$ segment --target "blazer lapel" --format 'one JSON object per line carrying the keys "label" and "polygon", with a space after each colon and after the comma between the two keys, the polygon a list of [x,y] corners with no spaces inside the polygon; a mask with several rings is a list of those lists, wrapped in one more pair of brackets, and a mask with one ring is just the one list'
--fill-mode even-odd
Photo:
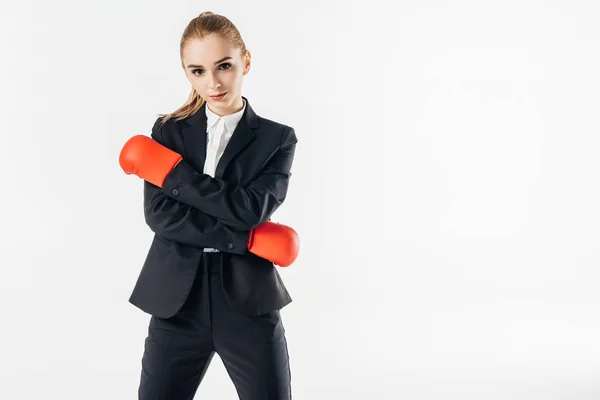
{"label": "blazer lapel", "polygon": [[[207,137],[206,132],[207,128],[206,109],[206,101],[199,110],[193,115],[184,121],[188,124],[183,127],[182,132],[184,141],[186,160],[191,165],[199,172],[203,173],[206,156]],[[257,116],[254,112],[246,98],[242,96],[246,103],[246,107],[244,113],[232,135],[217,166],[214,177],[218,179],[223,179],[223,175],[228,165],[235,157],[243,149],[256,138],[256,134],[253,130],[257,129],[259,125]]]}
{"label": "blazer lapel", "polygon": [[239,152],[243,150],[255,137],[255,133],[250,128],[246,120],[243,116],[236,128],[217,165],[215,173],[215,178],[222,179],[227,166]]}
{"label": "blazer lapel", "polygon": [[206,156],[207,138],[206,132],[207,128],[206,110],[205,112],[206,103],[204,103],[198,111],[193,115],[185,119],[186,124],[183,125],[182,129],[182,133],[184,144],[184,158],[198,173],[203,173]]}

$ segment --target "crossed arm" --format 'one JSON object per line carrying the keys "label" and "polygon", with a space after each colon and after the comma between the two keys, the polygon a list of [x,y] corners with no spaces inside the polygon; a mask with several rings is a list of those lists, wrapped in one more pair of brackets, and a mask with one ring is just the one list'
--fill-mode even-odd
{"label": "crossed arm", "polygon": [[[271,158],[258,176],[246,187],[236,185],[199,173],[183,160],[166,176],[162,189],[144,180],[144,214],[147,225],[155,232],[172,240],[200,247],[212,247],[224,251],[243,254],[251,231],[269,220],[271,216],[283,202],[286,197],[297,140],[293,128],[287,128],[282,137],[280,148]],[[152,130],[152,138],[159,143],[164,144],[158,119]]]}

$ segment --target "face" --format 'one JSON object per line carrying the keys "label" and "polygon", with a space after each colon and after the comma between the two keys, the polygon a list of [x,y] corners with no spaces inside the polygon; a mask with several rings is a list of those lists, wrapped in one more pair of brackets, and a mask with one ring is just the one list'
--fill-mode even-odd
{"label": "face", "polygon": [[[190,41],[185,45],[182,51],[182,60],[187,78],[197,92],[206,102],[210,110],[221,116],[232,114],[242,109],[243,105],[241,94],[243,79],[250,69],[250,60],[251,56],[249,51],[243,57],[239,48],[233,48],[227,40],[216,34],[212,33],[203,38]],[[211,96],[226,93],[223,97],[217,99]]]}

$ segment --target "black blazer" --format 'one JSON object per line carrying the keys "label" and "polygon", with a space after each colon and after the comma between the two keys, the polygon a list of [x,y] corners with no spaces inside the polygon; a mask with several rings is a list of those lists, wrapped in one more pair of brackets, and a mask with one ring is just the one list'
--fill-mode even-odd
{"label": "black blazer", "polygon": [[257,116],[244,96],[246,108],[217,166],[214,178],[202,173],[206,155],[206,102],[194,115],[179,121],[169,120],[162,127],[160,116],[155,122],[151,135],[154,140],[182,155],[183,159],[166,178],[162,188],[144,181],[144,213],[146,223],[155,234],[129,302],[145,312],[161,318],[169,318],[179,310],[187,298],[205,248],[216,248],[223,252],[222,284],[227,300],[232,307],[244,315],[258,315],[283,307],[291,302],[291,298],[274,264],[249,252],[246,245],[251,230],[268,221],[286,197],[297,140],[294,128]]}

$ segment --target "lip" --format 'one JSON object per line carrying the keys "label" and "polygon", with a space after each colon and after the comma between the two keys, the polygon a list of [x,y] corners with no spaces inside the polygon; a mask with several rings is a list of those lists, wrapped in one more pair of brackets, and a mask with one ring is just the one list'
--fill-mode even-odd
{"label": "lip", "polygon": [[224,92],[222,93],[221,93],[217,95],[212,95],[209,97],[213,98],[217,98],[226,94],[228,92]]}

